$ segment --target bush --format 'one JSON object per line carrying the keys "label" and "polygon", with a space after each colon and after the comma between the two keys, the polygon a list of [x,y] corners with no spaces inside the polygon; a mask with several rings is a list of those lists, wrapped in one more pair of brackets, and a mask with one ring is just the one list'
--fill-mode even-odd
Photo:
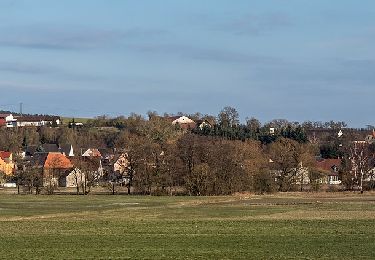
{"label": "bush", "polygon": [[272,176],[268,171],[263,171],[265,172],[262,172],[255,174],[254,178],[254,182],[253,187],[255,192],[261,194],[267,193],[271,193],[275,191],[275,184],[274,180]]}

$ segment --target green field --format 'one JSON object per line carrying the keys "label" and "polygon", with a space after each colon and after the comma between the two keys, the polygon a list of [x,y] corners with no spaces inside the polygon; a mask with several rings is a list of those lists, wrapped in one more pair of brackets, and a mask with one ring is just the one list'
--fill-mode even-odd
{"label": "green field", "polygon": [[[88,121],[92,119],[93,118],[74,118],[74,120],[77,124],[78,122],[81,123],[86,124]],[[68,125],[70,121],[71,123],[73,119],[73,117],[62,117],[63,125]]]}
{"label": "green field", "polygon": [[89,196],[32,196],[0,195],[0,257],[6,259],[57,259],[230,259],[375,259],[375,194],[336,194],[324,193],[313,195],[298,194],[289,194],[261,196],[248,195],[225,197],[160,197],[138,196],[109,196],[105,195]]}

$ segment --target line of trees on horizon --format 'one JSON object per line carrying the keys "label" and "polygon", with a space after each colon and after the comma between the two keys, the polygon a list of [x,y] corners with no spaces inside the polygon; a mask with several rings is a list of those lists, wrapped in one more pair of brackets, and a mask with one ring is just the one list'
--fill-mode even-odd
{"label": "line of trees on horizon", "polygon": [[[256,118],[249,118],[245,124],[240,124],[238,112],[232,107],[226,107],[216,116],[189,115],[194,120],[206,120],[212,123],[210,127],[196,128],[186,131],[154,112],[150,113],[148,121],[140,115],[132,114],[128,117],[107,118],[103,116],[90,120],[83,128],[67,127],[52,127],[0,129],[0,149],[16,153],[31,145],[50,143],[61,145],[71,144],[75,147],[110,148],[119,153],[127,153],[129,164],[125,174],[130,180],[128,185],[138,192],[144,194],[176,194],[175,187],[183,187],[188,195],[222,195],[248,191],[259,192],[286,191],[301,190],[305,178],[309,179],[311,189],[318,190],[320,186],[320,179],[326,174],[315,167],[316,156],[327,158],[341,158],[343,163],[339,173],[346,188],[353,189],[359,186],[373,163],[374,145],[365,145],[360,152],[352,147],[352,141],[364,134],[360,132],[349,132],[342,137],[338,137],[336,131],[325,134],[316,142],[308,136],[311,124],[302,124],[285,120],[274,120],[263,125]],[[354,167],[352,157],[366,154],[365,159],[361,158],[362,175],[352,171]],[[338,130],[347,125],[343,122],[332,122],[326,125],[331,129]],[[305,176],[301,175],[301,167],[308,169]],[[270,127],[275,128],[274,132],[270,132]]]}

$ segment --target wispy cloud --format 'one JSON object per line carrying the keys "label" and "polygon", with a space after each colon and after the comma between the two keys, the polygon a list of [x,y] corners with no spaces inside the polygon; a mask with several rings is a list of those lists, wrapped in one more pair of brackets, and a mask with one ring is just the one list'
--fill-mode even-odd
{"label": "wispy cloud", "polygon": [[6,29],[0,30],[2,36],[0,39],[0,46],[39,49],[66,50],[76,50],[97,48],[101,47],[112,46],[126,40],[143,39],[155,37],[168,34],[167,31],[156,29],[150,29],[134,28],[122,31],[120,30],[110,30],[86,28],[72,28],[31,26],[27,28]]}
{"label": "wispy cloud", "polygon": [[100,75],[90,75],[82,73],[78,73],[74,72],[61,68],[53,66],[47,65],[30,64],[19,62],[0,62],[0,72],[4,72],[22,74],[39,75],[44,77],[49,76],[56,78],[65,80],[78,81],[95,81],[103,79]]}
{"label": "wispy cloud", "polygon": [[54,73],[58,71],[54,68],[43,66],[31,65],[22,63],[12,62],[0,62],[0,71],[7,72],[17,73],[36,74],[41,74]]}
{"label": "wispy cloud", "polygon": [[265,33],[277,30],[283,28],[291,26],[292,22],[291,18],[287,15],[280,13],[272,13],[268,14],[260,14],[262,15],[254,14],[249,14],[236,18],[227,19],[226,22],[219,23],[213,27],[214,29],[229,32],[238,35],[261,35]]}
{"label": "wispy cloud", "polygon": [[53,91],[53,89],[49,86],[34,84],[26,84],[14,82],[1,82],[0,80],[0,90],[7,90],[11,89],[15,91],[21,91],[19,90],[26,91]]}
{"label": "wispy cloud", "polygon": [[279,64],[283,62],[282,60],[274,57],[261,56],[257,55],[251,55],[235,51],[223,49],[218,49],[198,47],[193,46],[189,45],[175,44],[138,44],[136,45],[126,45],[129,49],[143,53],[152,54],[172,55],[174,56],[196,60],[204,60],[217,62],[230,63],[243,63],[258,64],[262,63],[269,64]]}
{"label": "wispy cloud", "polygon": [[374,94],[373,82],[375,81],[375,76],[373,72],[375,69],[375,60],[364,60],[360,59],[352,60],[339,59],[341,60],[326,60],[322,62],[290,62],[287,66],[271,67],[260,67],[255,69],[255,73],[245,78],[245,80],[256,82],[262,86],[266,86],[273,91],[283,91],[287,89],[295,94],[299,93],[302,95],[315,95],[320,96],[324,93],[335,96],[345,94],[349,96],[355,93],[370,93]]}

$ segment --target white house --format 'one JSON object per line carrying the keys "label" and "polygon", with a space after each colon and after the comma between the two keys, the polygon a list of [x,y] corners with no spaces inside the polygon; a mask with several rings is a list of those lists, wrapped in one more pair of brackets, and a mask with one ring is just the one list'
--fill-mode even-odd
{"label": "white house", "polygon": [[20,117],[16,117],[17,122],[17,126],[21,127],[30,126],[37,126],[35,127],[42,126],[51,125],[55,124],[56,125],[60,125],[61,123],[60,117],[56,116],[18,116]]}
{"label": "white house", "polygon": [[172,122],[173,125],[178,124],[191,124],[195,122],[191,119],[185,116],[182,116],[177,118],[173,121]]}
{"label": "white house", "polygon": [[2,121],[4,125],[5,126],[9,128],[17,126],[17,119],[14,118],[12,114],[0,114],[0,121]]}
{"label": "white house", "polygon": [[75,187],[79,186],[80,187],[85,182],[86,176],[80,169],[76,168],[74,168],[66,177],[66,187]]}

